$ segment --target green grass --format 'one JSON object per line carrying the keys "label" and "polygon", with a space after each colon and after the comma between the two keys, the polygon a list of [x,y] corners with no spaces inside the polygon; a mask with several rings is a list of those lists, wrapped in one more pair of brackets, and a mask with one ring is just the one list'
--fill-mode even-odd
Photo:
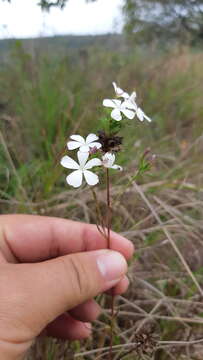
{"label": "green grass", "polygon": [[[120,307],[116,323],[115,344],[123,344],[128,340],[136,342],[135,332],[144,317],[133,307],[134,303],[148,314],[161,299],[160,306],[141,328],[141,332],[149,332],[161,341],[190,341],[201,337],[200,325],[190,320],[202,317],[203,308],[199,291],[171,246],[163,227],[168,230],[174,242],[178,247],[200,285],[202,285],[203,252],[202,243],[203,188],[202,161],[203,104],[202,100],[203,86],[203,52],[193,53],[190,48],[174,49],[167,53],[156,52],[152,49],[145,50],[129,48],[124,51],[117,51],[94,46],[88,48],[85,57],[76,51],[75,55],[47,54],[35,51],[31,56],[18,41],[12,49],[12,61],[0,68],[0,163],[0,193],[1,213],[26,212],[57,216],[96,223],[94,202],[88,189],[74,191],[68,188],[65,182],[66,174],[58,163],[65,150],[64,146],[69,135],[76,132],[82,135],[101,129],[99,121],[103,113],[102,99],[113,96],[112,80],[116,81],[126,90],[136,89],[139,103],[146,113],[154,119],[152,124],[129,121],[125,131],[124,151],[119,155],[121,163],[125,169],[121,176],[112,175],[113,190],[116,201],[114,205],[113,228],[127,236],[135,243],[136,255],[130,266],[131,285],[126,297],[128,303],[122,298],[118,298],[117,302]],[[37,343],[28,359],[35,359],[35,353],[41,354],[42,360],[71,358],[71,353],[83,353],[96,348],[99,343],[101,348],[108,345],[108,330],[104,327],[108,319],[108,313],[104,313],[100,322],[96,323],[92,339],[81,343],[67,344],[48,341],[44,344]],[[125,187],[126,182],[135,174],[140,156],[149,147],[157,156],[155,163],[150,172],[138,178],[141,194],[140,196],[133,184]],[[157,351],[152,359],[166,360],[175,358],[171,346]],[[189,359],[186,346],[177,347],[176,360]],[[190,348],[191,359],[199,359],[196,355],[200,348],[199,344]],[[162,224],[158,224],[147,203],[146,196]],[[80,360],[95,359],[96,354],[76,357]],[[136,351],[125,358],[129,360],[139,358]],[[108,309],[109,302],[102,297],[102,305]],[[98,196],[103,191],[102,186],[98,191]]]}

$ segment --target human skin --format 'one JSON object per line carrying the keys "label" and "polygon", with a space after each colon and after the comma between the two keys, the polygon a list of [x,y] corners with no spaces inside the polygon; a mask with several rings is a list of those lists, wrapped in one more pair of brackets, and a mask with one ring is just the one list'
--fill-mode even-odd
{"label": "human skin", "polygon": [[128,281],[126,276],[127,268],[126,260],[130,259],[134,250],[131,242],[115,233],[111,232],[111,250],[107,249],[107,243],[105,239],[98,231],[96,226],[63,219],[28,215],[0,215],[0,352],[2,360],[22,360],[36,337],[41,334],[70,340],[87,338],[91,333],[91,322],[95,320],[99,314],[101,309],[94,299],[96,295],[109,291],[118,294],[125,292],[128,286]]}

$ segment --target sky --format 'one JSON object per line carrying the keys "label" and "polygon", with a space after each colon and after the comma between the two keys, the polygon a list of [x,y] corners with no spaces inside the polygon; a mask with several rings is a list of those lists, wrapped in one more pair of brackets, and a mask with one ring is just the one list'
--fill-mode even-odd
{"label": "sky", "polygon": [[12,0],[11,4],[5,1],[0,0],[0,38],[20,38],[44,36],[50,36],[64,34],[73,34],[77,35],[84,34],[102,34],[110,32],[121,32],[122,24],[121,7],[124,0],[98,0],[92,3],[85,3],[85,0],[69,0],[66,5],[65,9],[61,10],[56,8],[51,9],[50,13],[45,13],[40,10],[39,6],[37,6],[38,0]]}

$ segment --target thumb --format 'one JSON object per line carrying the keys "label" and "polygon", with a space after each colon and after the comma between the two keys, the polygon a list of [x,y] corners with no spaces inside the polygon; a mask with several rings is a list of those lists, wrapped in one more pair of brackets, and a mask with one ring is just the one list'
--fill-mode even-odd
{"label": "thumb", "polygon": [[[120,253],[109,250],[100,250],[96,251],[86,252],[68,255],[36,264],[32,264],[12,265],[19,268],[15,277],[18,284],[20,280],[21,298],[21,302],[16,310],[22,321],[32,332],[33,336],[38,335],[46,325],[52,321],[61,314],[105,291],[114,286],[123,276],[127,271],[127,264],[125,259]],[[15,289],[17,285],[15,281]]]}

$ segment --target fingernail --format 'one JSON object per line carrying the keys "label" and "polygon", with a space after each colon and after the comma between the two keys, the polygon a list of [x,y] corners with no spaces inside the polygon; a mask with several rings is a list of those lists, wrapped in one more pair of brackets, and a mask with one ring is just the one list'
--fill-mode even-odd
{"label": "fingernail", "polygon": [[85,322],[83,323],[85,328],[89,331],[91,332],[92,328],[92,327],[91,323],[87,322]]}
{"label": "fingernail", "polygon": [[105,279],[105,280],[109,282],[119,280],[127,271],[127,264],[125,259],[120,253],[113,251],[106,251],[106,252],[102,254],[97,258],[97,262],[99,270],[101,274]]}

